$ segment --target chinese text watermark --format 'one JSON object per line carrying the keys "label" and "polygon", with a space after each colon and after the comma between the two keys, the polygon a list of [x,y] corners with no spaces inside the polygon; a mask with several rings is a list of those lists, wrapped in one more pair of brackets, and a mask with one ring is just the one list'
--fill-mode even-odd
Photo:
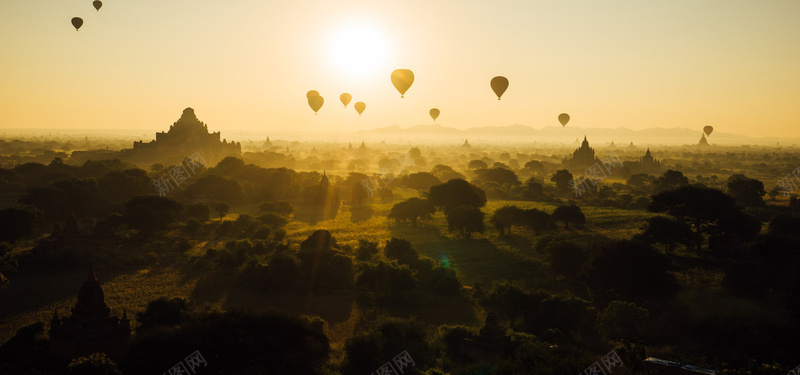
{"label": "chinese text watermark", "polygon": [[612,152],[601,159],[601,161],[594,164],[585,170],[583,176],[579,176],[570,181],[570,186],[577,197],[581,195],[591,188],[589,185],[596,186],[601,181],[610,175],[613,167],[622,166],[622,162],[615,152]]}
{"label": "chinese text watermark", "polygon": [[615,351],[612,351],[603,357],[602,357],[600,361],[594,363],[579,374],[580,375],[596,375],[603,374],[601,375],[611,374],[611,370],[616,367],[622,366],[624,365],[621,359]]}
{"label": "chinese text watermark", "polygon": [[386,375],[403,374],[405,370],[416,365],[408,352],[405,350],[398,355],[394,357],[393,362],[388,362],[375,371],[370,375]]}
{"label": "chinese text watermark", "polygon": [[199,152],[196,152],[184,159],[181,165],[172,167],[164,174],[159,178],[153,180],[153,186],[158,191],[160,196],[165,196],[170,192],[174,190],[182,183],[186,181],[194,175],[199,168],[206,166],[206,162]]}
{"label": "chinese text watermark", "polygon": [[166,372],[163,373],[163,375],[178,375],[195,374],[197,369],[201,367],[206,367],[209,365],[199,351],[194,352],[185,358],[184,361],[180,362],[173,366]]}
{"label": "chinese text watermark", "polygon": [[795,192],[798,189],[797,182],[800,182],[800,167],[798,167],[785,177],[777,181],[777,185],[783,197],[789,197],[791,193]]}
{"label": "chinese text watermark", "polygon": [[412,166],[416,164],[407,153],[398,157],[393,159],[388,163],[384,164],[379,170],[381,173],[376,176],[369,177],[361,182],[362,186],[367,190],[368,196],[372,196],[375,192],[381,188],[379,185],[378,180],[383,184],[383,187],[387,187],[389,183],[399,176],[402,176],[404,172],[404,167]]}

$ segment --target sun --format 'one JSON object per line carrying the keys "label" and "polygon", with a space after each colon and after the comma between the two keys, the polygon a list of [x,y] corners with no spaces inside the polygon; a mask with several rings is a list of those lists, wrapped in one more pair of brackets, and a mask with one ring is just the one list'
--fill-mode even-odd
{"label": "sun", "polygon": [[331,34],[329,44],[329,52],[332,63],[342,72],[353,77],[361,77],[368,76],[380,69],[386,61],[388,53],[388,44],[385,38],[377,27],[368,24],[350,23],[342,27]]}

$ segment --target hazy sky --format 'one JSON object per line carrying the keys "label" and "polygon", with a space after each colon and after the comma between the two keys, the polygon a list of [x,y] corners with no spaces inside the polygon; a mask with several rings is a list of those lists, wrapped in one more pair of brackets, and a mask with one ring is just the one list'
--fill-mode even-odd
{"label": "hazy sky", "polygon": [[[393,1],[135,0],[104,0],[104,7],[96,13],[90,0],[0,0],[0,128],[168,128],[188,105],[215,131],[232,129],[314,131],[360,130],[397,124],[404,127],[432,123],[427,111],[435,106],[442,111],[437,123],[453,127],[523,124],[538,127],[557,124],[558,113],[568,112],[572,126],[604,128],[689,127],[715,126],[715,130],[753,135],[800,137],[800,0],[531,1],[413,0]],[[417,78],[403,100],[389,80],[392,69],[411,68]],[[488,86],[491,77],[504,74],[511,84],[500,102]],[[326,102],[316,117],[308,106],[305,93],[312,89],[319,91]],[[353,94],[353,101],[346,110],[338,100],[342,91]],[[360,118],[352,107],[356,101],[365,101],[367,109]],[[77,15],[85,20],[82,28],[76,32],[69,20]]]}

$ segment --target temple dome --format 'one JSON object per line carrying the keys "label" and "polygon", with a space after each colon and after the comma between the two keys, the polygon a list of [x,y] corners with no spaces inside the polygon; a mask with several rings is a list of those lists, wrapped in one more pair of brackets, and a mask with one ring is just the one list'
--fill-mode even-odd
{"label": "temple dome", "polygon": [[79,292],[78,300],[75,306],[72,310],[73,316],[84,317],[88,318],[95,317],[108,317],[110,313],[110,309],[106,304],[104,300],[104,294],[92,267],[87,280],[83,284]]}
{"label": "temple dome", "polygon": [[188,107],[183,110],[183,111],[178,123],[185,123],[189,122],[194,123],[199,123],[199,120],[196,115],[192,107]]}

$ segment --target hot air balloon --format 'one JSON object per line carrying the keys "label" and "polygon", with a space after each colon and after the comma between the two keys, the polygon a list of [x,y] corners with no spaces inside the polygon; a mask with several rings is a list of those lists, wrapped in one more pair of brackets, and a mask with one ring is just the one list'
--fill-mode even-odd
{"label": "hot air balloon", "polygon": [[324,102],[324,100],[322,96],[316,95],[317,96],[312,96],[308,99],[308,103],[309,105],[315,113],[316,116],[316,114],[322,106]]}
{"label": "hot air balloon", "polygon": [[703,129],[706,135],[710,136],[710,134],[714,131],[713,126],[705,126],[704,129]]}
{"label": "hot air balloon", "polygon": [[317,91],[313,90],[309,90],[306,95],[309,100],[313,97],[317,96],[321,96],[320,95]]}
{"label": "hot air balloon", "polygon": [[365,103],[361,102],[358,102],[354,104],[354,107],[359,114],[359,116],[362,114],[366,107]]}
{"label": "hot air balloon", "polygon": [[102,6],[102,2],[99,0],[94,0],[92,4],[93,4],[94,8],[98,11]]}
{"label": "hot air balloon", "polygon": [[491,87],[494,92],[497,96],[499,101],[503,93],[508,89],[509,82],[507,78],[502,76],[495,76],[491,81]]}
{"label": "hot air balloon", "polygon": [[72,25],[76,28],[76,31],[82,26],[83,22],[83,20],[79,17],[73,17],[71,21]]}
{"label": "hot air balloon", "polygon": [[432,108],[429,112],[430,116],[433,118],[434,122],[438,117],[440,113],[440,110],[436,108]]}
{"label": "hot air balloon", "polygon": [[570,117],[568,114],[564,113],[563,113],[558,116],[559,123],[560,122],[562,125],[562,127],[567,125],[566,124],[570,121]]}
{"label": "hot air balloon", "polygon": [[403,98],[405,93],[410,87],[414,81],[414,75],[412,71],[407,69],[398,69],[393,71],[391,75],[391,79],[392,83],[397,90],[401,93],[401,98]]}
{"label": "hot air balloon", "polygon": [[340,95],[340,99],[343,104],[345,108],[349,104],[352,99],[352,98],[351,94],[347,93],[344,93]]}

